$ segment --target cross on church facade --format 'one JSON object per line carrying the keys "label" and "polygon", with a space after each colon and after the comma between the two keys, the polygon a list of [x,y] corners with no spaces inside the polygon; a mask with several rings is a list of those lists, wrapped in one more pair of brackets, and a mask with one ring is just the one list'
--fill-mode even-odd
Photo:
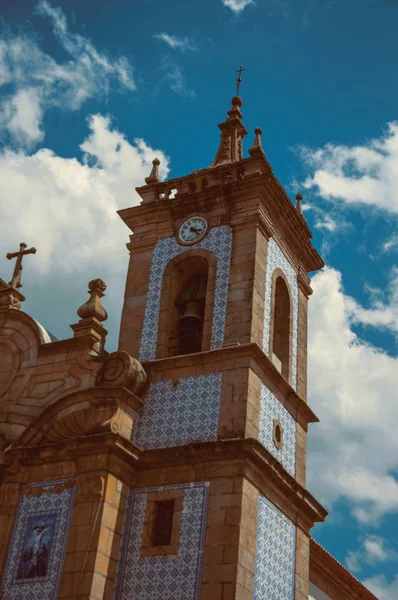
{"label": "cross on church facade", "polygon": [[240,67],[237,71],[236,69],[237,79],[237,95],[239,96],[240,89],[240,85],[242,81],[241,74],[247,69]]}
{"label": "cross on church facade", "polygon": [[27,250],[27,245],[24,243],[20,243],[20,250],[16,252],[12,253],[7,253],[6,257],[10,260],[14,258],[17,258],[13,274],[12,279],[8,284],[15,289],[21,288],[22,286],[21,282],[22,264],[22,259],[24,255],[36,253],[36,248],[33,247]]}

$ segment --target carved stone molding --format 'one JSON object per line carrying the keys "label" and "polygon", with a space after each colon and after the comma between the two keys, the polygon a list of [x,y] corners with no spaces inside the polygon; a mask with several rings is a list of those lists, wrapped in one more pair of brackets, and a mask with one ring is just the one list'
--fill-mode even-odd
{"label": "carved stone molding", "polygon": [[22,494],[31,496],[39,497],[45,493],[57,494],[61,493],[66,489],[71,489],[74,485],[74,480],[67,480],[67,481],[56,483],[52,485],[47,482],[41,486],[34,486],[27,484],[22,486]]}
{"label": "carved stone molding", "polygon": [[13,448],[30,447],[36,447],[53,443],[58,443],[91,435],[109,432],[118,433],[124,437],[128,437],[138,412],[143,407],[143,401],[125,387],[121,386],[99,386],[85,389],[69,394],[50,406],[27,428],[16,442]]}
{"label": "carved stone molding", "polygon": [[22,293],[8,285],[1,281],[0,288],[0,311],[4,310],[17,309],[17,310],[21,308],[21,304],[25,299]]}
{"label": "carved stone molding", "polygon": [[136,395],[140,397],[144,396],[148,388],[148,381],[146,373],[141,363],[126,352],[122,351],[118,351],[109,355],[105,361],[97,376],[96,384],[99,386],[124,386]]}
{"label": "carved stone molding", "polygon": [[115,398],[100,398],[89,401],[86,407],[66,415],[58,421],[52,424],[44,433],[44,438],[47,442],[54,443],[62,440],[71,439],[83,436],[102,432],[103,430],[108,429],[115,432],[114,423],[116,421],[119,408],[119,404]]}
{"label": "carved stone molding", "polygon": [[104,496],[105,490],[105,477],[101,473],[95,472],[90,472],[79,475],[76,480],[77,486],[77,491],[76,500],[81,501],[85,500],[94,496],[98,499],[100,499]]}

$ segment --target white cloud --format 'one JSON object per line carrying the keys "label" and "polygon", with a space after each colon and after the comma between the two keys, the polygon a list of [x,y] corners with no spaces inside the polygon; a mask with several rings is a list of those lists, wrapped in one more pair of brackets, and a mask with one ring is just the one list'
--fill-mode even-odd
{"label": "white cloud", "polygon": [[[127,254],[125,245],[128,241],[129,231],[115,212],[119,209],[135,205],[141,201],[134,188],[144,184],[144,178],[149,175],[154,157],[161,159],[160,173],[162,177],[167,176],[169,160],[162,151],[153,149],[140,138],[131,143],[118,131],[111,127],[110,119],[97,114],[89,119],[90,133],[82,144],[83,160],[59,157],[48,149],[41,149],[31,155],[22,151],[4,150],[0,155],[0,177],[2,184],[0,199],[2,234],[0,238],[0,256],[17,249],[21,240],[37,248],[37,254],[29,259],[23,274],[24,291],[31,289],[39,280],[41,288],[35,293],[40,296],[41,306],[37,306],[35,315],[58,334],[59,326],[50,313],[62,308],[61,317],[63,327],[67,303],[60,289],[71,295],[74,290],[78,299],[71,303],[76,307],[85,300],[85,284],[93,277],[102,277],[109,285],[106,301],[107,310],[113,315],[110,327],[116,334],[123,294]],[[7,261],[2,266],[9,272],[12,268]],[[52,308],[49,298],[56,293]],[[10,278],[5,273],[1,276],[6,280]]]}
{"label": "white cloud", "polygon": [[189,99],[195,99],[195,92],[189,88],[185,80],[181,67],[168,56],[163,56],[161,64],[161,69],[165,74],[163,80],[170,88],[173,91],[180,96]]}
{"label": "white cloud", "polygon": [[322,148],[315,150],[307,148],[301,148],[302,157],[309,167],[312,173],[303,184],[307,188],[314,188],[320,196],[327,200],[340,200],[349,204],[360,203],[396,213],[398,212],[398,122],[387,123],[387,130],[383,136],[358,146],[350,146],[328,143]]}
{"label": "white cloud", "polygon": [[5,100],[1,108],[0,117],[0,124],[8,129],[16,141],[20,143],[30,145],[43,139],[44,133],[40,127],[43,113],[38,91],[33,88],[28,88],[17,91],[14,96]]}
{"label": "white cloud", "polygon": [[372,302],[370,308],[365,308],[360,305],[352,298],[346,298],[346,304],[347,310],[352,322],[388,330],[398,337],[398,268],[393,268],[391,272],[391,277],[388,288],[384,294],[381,290],[371,290],[371,298]]}
{"label": "white cloud", "polygon": [[353,573],[354,573],[361,570],[361,557],[360,552],[350,551],[347,556],[346,561],[346,565],[349,570]]}
{"label": "white cloud", "polygon": [[383,243],[382,248],[382,252],[387,253],[398,250],[398,235],[393,235]]}
{"label": "white cloud", "polygon": [[316,229],[325,230],[330,233],[334,233],[339,227],[339,224],[331,215],[323,213],[322,218],[317,220],[315,224]]}
{"label": "white cloud", "polygon": [[152,37],[161,40],[168,44],[171,48],[175,49],[179,49],[183,51],[188,50],[193,51],[197,51],[198,49],[194,42],[189,38],[185,36],[181,37],[176,36],[165,33],[159,33],[161,34],[156,34]]}
{"label": "white cloud", "polygon": [[383,563],[397,559],[397,552],[393,550],[387,541],[380,536],[372,534],[368,534],[362,541],[360,548],[356,551],[349,552],[346,561],[347,567],[352,571],[361,571],[364,565],[369,565],[373,566],[379,563]]}
{"label": "white cloud", "polygon": [[254,4],[253,0],[222,0],[222,2],[226,7],[230,8],[233,12],[238,13],[239,13],[244,10],[244,8],[250,4]]}
{"label": "white cloud", "polygon": [[0,154],[0,178],[2,182],[1,209],[3,230],[7,233],[7,241],[1,239],[2,250],[26,238],[30,243],[41,248],[31,266],[43,274],[55,271],[70,272],[101,256],[101,262],[113,261],[115,253],[124,252],[123,244],[115,244],[116,235],[127,231],[116,213],[118,209],[136,204],[141,200],[133,188],[143,184],[151,169],[153,158],[158,157],[161,161],[161,173],[164,177],[168,172],[168,159],[161,150],[152,150],[142,139],[137,139],[131,145],[120,132],[111,128],[110,119],[99,115],[93,115],[89,121],[90,134],[80,146],[85,155],[82,162],[74,158],[61,158],[48,149],[41,149],[32,155],[7,149]]}
{"label": "white cloud", "polygon": [[314,294],[310,301],[309,344],[309,402],[320,419],[320,423],[311,426],[309,436],[308,469],[309,488],[314,492],[315,496],[330,507],[334,501],[345,498],[351,501],[354,517],[363,522],[375,521],[384,514],[398,510],[398,482],[393,473],[398,467],[398,437],[394,434],[398,426],[398,405],[396,401],[396,391],[398,387],[398,359],[359,339],[352,329],[353,301],[344,294],[340,272],[327,267],[313,278]]}
{"label": "white cloud", "polygon": [[76,33],[69,33],[65,16],[60,8],[53,8],[47,0],[40,0],[36,10],[37,14],[51,19],[54,35],[70,58],[64,62],[58,62],[40,48],[33,37],[25,34],[13,34],[4,27],[0,41],[0,86],[5,85],[9,88],[0,105],[0,123],[16,143],[29,145],[42,140],[41,121],[44,113],[48,108],[55,107],[65,110],[78,110],[88,98],[107,94],[112,80],[116,81],[121,89],[134,90],[135,86],[132,74],[132,69],[125,57],[113,59],[98,51],[90,40]]}
{"label": "white cloud", "polygon": [[387,579],[385,575],[378,575],[367,579],[362,583],[380,600],[396,600],[398,597],[398,576],[396,576],[394,580],[390,582]]}

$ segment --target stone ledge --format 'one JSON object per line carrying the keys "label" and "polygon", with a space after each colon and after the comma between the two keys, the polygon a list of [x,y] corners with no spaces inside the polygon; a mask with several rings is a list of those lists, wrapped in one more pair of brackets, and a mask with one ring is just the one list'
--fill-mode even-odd
{"label": "stone ledge", "polygon": [[296,420],[304,419],[305,424],[319,422],[318,418],[305,401],[297,393],[275,367],[271,361],[256,343],[250,343],[224,347],[195,354],[164,358],[143,362],[143,366],[149,377],[153,371],[165,371],[182,367],[197,366],[199,371],[201,366],[214,365],[214,371],[231,369],[230,365],[223,367],[221,363],[227,361],[239,361],[233,363],[233,367],[241,367],[250,366],[261,379],[261,369],[265,373],[287,400],[286,408]]}
{"label": "stone ledge", "polygon": [[[142,455],[142,459],[136,467],[140,470],[169,468],[173,466],[179,467],[188,464],[200,464],[203,471],[206,472],[206,466],[219,461],[223,466],[225,476],[244,475],[266,496],[272,484],[274,498],[275,496],[275,488],[278,488],[280,500],[289,502],[291,509],[294,504],[294,511],[285,510],[286,506],[279,506],[291,519],[293,511],[295,515],[294,521],[301,524],[305,523],[306,527],[311,528],[315,522],[320,522],[326,520],[327,512],[307,490],[294,479],[260,442],[252,438],[244,439],[222,440],[214,442],[202,442],[192,443],[186,446],[144,451]],[[226,462],[232,463],[239,460],[241,466],[237,465],[237,473],[227,471],[225,467]],[[301,513],[302,521],[296,514]],[[252,465],[254,470],[249,469]],[[206,477],[210,477],[207,472]]]}
{"label": "stone ledge", "polygon": [[143,451],[120,435],[107,433],[88,436],[86,438],[40,446],[11,449],[4,454],[1,476],[1,481],[26,483],[32,480],[37,481],[56,479],[63,475],[62,466],[66,462],[70,465],[68,476],[73,477],[82,472],[93,471],[106,471],[117,477],[130,487],[136,488],[184,482],[202,481],[216,478],[241,476],[248,480],[295,523],[307,531],[317,522],[323,521],[328,513],[306,489],[302,487],[258,441],[251,438],[192,443],[185,446]]}

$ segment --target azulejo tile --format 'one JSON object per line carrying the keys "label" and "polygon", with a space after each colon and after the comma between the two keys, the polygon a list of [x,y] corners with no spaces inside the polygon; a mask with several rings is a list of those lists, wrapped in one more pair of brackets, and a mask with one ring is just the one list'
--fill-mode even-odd
{"label": "azulejo tile", "polygon": [[[289,474],[295,477],[296,441],[296,421],[292,416],[267,387],[263,382],[261,385],[260,408],[259,433],[259,440],[267,449],[283,466]],[[282,427],[283,433],[283,442],[281,450],[275,446],[273,438],[273,424],[275,419],[279,421]]]}
{"label": "azulejo tile", "polygon": [[254,581],[254,600],[293,600],[294,594],[295,550],[296,540],[296,531],[294,525],[274,506],[260,494],[257,527],[256,562]]}
{"label": "azulejo tile", "polygon": [[[208,495],[208,483],[196,483],[135,490],[131,490],[123,528],[121,555],[119,560],[114,600],[151,600],[160,597],[164,600],[198,600],[200,589]],[[178,553],[176,555],[143,557],[140,553],[148,492],[183,489],[184,495]]]}
{"label": "azulejo tile", "polygon": [[[3,576],[0,597],[4,600],[55,600],[57,593],[62,568],[72,506],[74,495],[74,488],[69,487],[58,493],[52,493],[51,489],[62,482],[53,482],[46,484],[40,484],[40,488],[46,490],[39,495],[24,494],[21,499],[15,521],[14,530],[8,557]],[[32,485],[32,489],[38,486]]]}
{"label": "azulejo tile", "polygon": [[232,230],[228,225],[212,228],[204,240],[188,249],[178,244],[174,237],[166,238],[158,241],[153,252],[144,321],[140,346],[139,361],[155,359],[161,295],[164,271],[169,261],[186,251],[193,251],[200,248],[207,249],[215,255],[217,260],[213,320],[211,343],[211,348],[220,348],[224,342],[224,337],[231,255],[232,243]]}
{"label": "azulejo tile", "polygon": [[174,386],[171,380],[160,381],[153,383],[142,410],[136,423],[134,438],[134,443],[144,449],[163,448],[186,444],[195,441],[212,441],[217,439],[222,373],[214,373],[205,375],[180,378],[178,386]]}
{"label": "azulejo tile", "polygon": [[293,322],[292,333],[292,369],[291,377],[292,387],[296,390],[297,376],[297,342],[298,320],[298,289],[297,274],[272,237],[268,244],[268,248],[266,272],[265,306],[264,321],[263,346],[264,352],[268,355],[269,349],[271,325],[270,321],[271,313],[271,309],[272,277],[275,269],[279,268],[285,275],[289,284],[292,301],[292,318]]}

